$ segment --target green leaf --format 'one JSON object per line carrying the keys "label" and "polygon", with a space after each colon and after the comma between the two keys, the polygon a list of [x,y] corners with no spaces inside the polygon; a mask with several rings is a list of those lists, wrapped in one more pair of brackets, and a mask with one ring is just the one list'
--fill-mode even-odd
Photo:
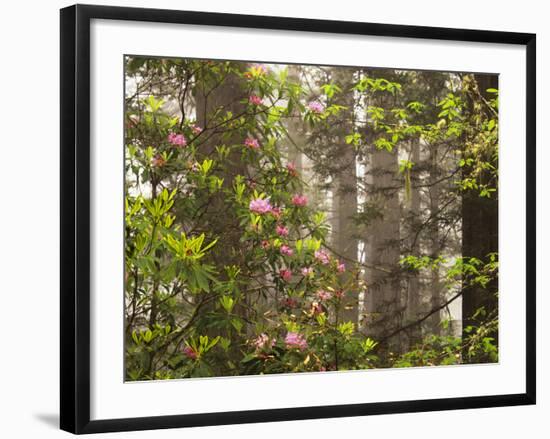
{"label": "green leaf", "polygon": [[230,322],[231,322],[231,324],[235,329],[238,333],[240,333],[242,329],[243,325],[243,323],[240,319],[236,318],[232,318]]}

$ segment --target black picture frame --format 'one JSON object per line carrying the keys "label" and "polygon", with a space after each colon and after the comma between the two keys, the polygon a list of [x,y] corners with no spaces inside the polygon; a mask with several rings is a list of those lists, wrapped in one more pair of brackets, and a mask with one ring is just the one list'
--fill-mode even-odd
{"label": "black picture frame", "polygon": [[[61,102],[60,125],[61,135],[61,273],[61,350],[60,425],[62,429],[76,434],[276,421],[459,409],[536,404],[535,298],[536,234],[535,230],[536,84],[536,38],[535,34],[351,22],[167,10],[81,5],[74,5],[61,10],[61,62],[60,66]],[[525,393],[423,400],[291,408],[215,413],[187,414],[120,419],[90,420],[90,144],[90,23],[91,19],[119,20],[300,31],[455,41],[511,44],[526,46],[526,144],[527,148],[526,247],[526,363]]]}

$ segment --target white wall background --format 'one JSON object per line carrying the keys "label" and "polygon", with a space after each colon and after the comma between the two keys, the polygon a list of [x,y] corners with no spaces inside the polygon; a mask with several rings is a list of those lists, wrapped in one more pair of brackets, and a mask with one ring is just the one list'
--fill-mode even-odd
{"label": "white wall background", "polygon": [[[71,3],[57,0],[46,2],[28,0],[3,4],[0,25],[2,56],[0,63],[0,142],[1,148],[0,179],[0,437],[54,438],[68,435],[58,430],[58,326],[59,244],[58,223],[59,201],[58,98],[59,92],[58,9]],[[550,326],[545,318],[547,302],[544,295],[550,284],[543,274],[549,261],[550,236],[544,226],[550,219],[550,209],[546,201],[550,193],[550,177],[543,175],[550,153],[543,148],[547,135],[538,129],[538,272],[538,297],[539,401],[538,406],[308,421],[102,435],[106,437],[167,438],[181,437],[206,438],[230,437],[253,438],[307,437],[328,438],[340,436],[357,437],[413,438],[543,437],[550,430],[547,417],[550,412],[550,381],[544,377],[550,354],[548,345]],[[460,0],[451,3],[438,0],[394,0],[390,2],[361,2],[356,0],[278,1],[206,0],[199,2],[160,0],[153,1],[104,0],[97,3],[104,4],[318,18],[528,32],[538,33],[538,125],[543,128],[547,112],[543,112],[543,101],[550,101],[550,90],[542,81],[547,72],[550,34],[544,2],[530,0],[519,2]]]}

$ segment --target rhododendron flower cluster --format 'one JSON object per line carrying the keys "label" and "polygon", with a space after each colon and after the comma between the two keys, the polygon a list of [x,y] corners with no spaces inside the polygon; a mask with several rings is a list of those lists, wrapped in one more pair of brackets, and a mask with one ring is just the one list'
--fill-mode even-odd
{"label": "rhododendron flower cluster", "polygon": [[291,270],[287,269],[281,269],[279,272],[280,277],[285,281],[287,282],[291,280],[292,276],[292,274]]}
{"label": "rhododendron flower cluster", "polygon": [[271,339],[267,334],[263,333],[261,333],[258,337],[253,340],[252,344],[255,346],[256,350],[268,349],[269,348],[273,347],[276,341],[275,339]]}
{"label": "rhododendron flower cluster", "polygon": [[316,294],[316,295],[319,299],[323,301],[330,300],[332,297],[332,293],[328,291],[322,290],[318,290]]}
{"label": "rhododendron flower cluster", "polygon": [[293,162],[289,162],[288,164],[287,162],[286,168],[288,171],[290,175],[295,176],[297,175],[297,171],[296,166]]}
{"label": "rhododendron flower cluster", "polygon": [[156,156],[152,158],[152,166],[155,167],[162,167],[166,164],[166,160],[161,156],[160,155],[156,155]]}
{"label": "rhododendron flower cluster", "polygon": [[319,114],[324,112],[324,108],[323,104],[318,101],[312,101],[308,103],[308,109],[313,113]]}
{"label": "rhododendron flower cluster", "polygon": [[340,273],[344,273],[346,271],[346,267],[345,263],[341,262],[337,265],[337,271]]}
{"label": "rhododendron flower cluster", "polygon": [[324,265],[328,265],[330,262],[330,257],[329,255],[326,251],[321,249],[314,252],[314,256],[320,263]]}
{"label": "rhododendron flower cluster", "polygon": [[250,137],[247,137],[244,142],[244,145],[247,146],[247,147],[255,150],[260,148],[260,145],[258,140],[254,138]]}
{"label": "rhododendron flower cluster", "polygon": [[314,271],[312,267],[303,267],[301,271],[301,272],[304,277],[312,277],[314,273]]}
{"label": "rhododendron flower cluster", "polygon": [[189,358],[194,360],[197,359],[198,355],[196,351],[190,346],[186,345],[183,349],[183,353]]}
{"label": "rhododendron flower cluster", "polygon": [[256,198],[258,199],[252,199],[249,204],[249,210],[254,213],[262,215],[270,212],[272,208],[272,207],[268,199]]}
{"label": "rhododendron flower cluster", "polygon": [[291,201],[294,206],[301,207],[306,206],[308,201],[306,196],[304,195],[299,195],[297,194],[292,197]]}
{"label": "rhododendron flower cluster", "polygon": [[281,207],[272,207],[271,212],[272,215],[277,219],[278,219],[281,217],[283,210]]}
{"label": "rhododendron flower cluster", "polygon": [[282,305],[285,307],[290,308],[294,308],[298,306],[298,302],[295,298],[289,297],[282,299]]}
{"label": "rhododendron flower cluster", "polygon": [[170,133],[167,138],[168,142],[173,145],[176,146],[185,146],[187,145],[187,141],[184,135],[180,134]]}
{"label": "rhododendron flower cluster", "polygon": [[282,305],[287,308],[296,308],[298,305],[298,301],[293,297],[285,297],[281,302]]}
{"label": "rhododendron flower cluster", "polygon": [[291,349],[296,348],[303,351],[303,350],[307,349],[308,345],[306,340],[304,336],[301,334],[294,332],[288,332],[285,338],[285,343],[287,347]]}
{"label": "rhododendron flower cluster", "polygon": [[251,105],[255,105],[258,106],[263,104],[263,100],[260,96],[254,95],[250,95],[248,101]]}
{"label": "rhododendron flower cluster", "polygon": [[[284,226],[281,225],[277,225],[276,228],[276,233],[280,236],[284,237],[288,236],[289,232],[288,228]],[[273,212],[274,208],[273,210],[272,208],[272,214]]]}
{"label": "rhododendron flower cluster", "polygon": [[293,255],[293,251],[290,247],[286,245],[282,245],[280,249],[281,254],[288,256],[292,256]]}
{"label": "rhododendron flower cluster", "polygon": [[320,303],[319,303],[315,301],[311,304],[310,312],[315,315],[316,315],[320,314],[324,312],[323,308]]}
{"label": "rhododendron flower cluster", "polygon": [[203,130],[200,126],[194,125],[192,125],[191,128],[192,132],[196,135],[200,134]]}

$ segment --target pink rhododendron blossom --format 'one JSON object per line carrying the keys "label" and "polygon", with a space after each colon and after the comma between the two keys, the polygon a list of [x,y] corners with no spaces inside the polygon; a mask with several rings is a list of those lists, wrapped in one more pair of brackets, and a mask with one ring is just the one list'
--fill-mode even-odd
{"label": "pink rhododendron blossom", "polygon": [[200,126],[194,125],[191,127],[192,132],[196,135],[200,134],[203,130]]}
{"label": "pink rhododendron blossom", "polygon": [[304,195],[294,195],[291,200],[292,204],[296,206],[301,207],[306,206],[308,201],[306,196]]}
{"label": "pink rhododendron blossom", "polygon": [[318,101],[311,101],[308,105],[308,109],[313,113],[319,114],[323,112],[324,111],[324,107],[323,104]]}
{"label": "pink rhododendron blossom", "polygon": [[252,344],[256,347],[257,350],[260,350],[273,347],[275,343],[275,339],[270,339],[270,338],[267,334],[263,333],[257,337],[253,340]]}
{"label": "pink rhododendron blossom", "polygon": [[[287,227],[281,225],[277,225],[276,228],[276,233],[280,236],[286,237],[289,233],[289,231]],[[272,214],[273,212],[274,208],[273,210],[272,208]]]}
{"label": "pink rhododendron blossom", "polygon": [[282,305],[285,307],[289,308],[293,308],[297,307],[298,303],[298,302],[295,298],[289,297],[286,298],[282,300]]}
{"label": "pink rhododendron blossom", "polygon": [[329,254],[325,251],[321,249],[322,250],[319,250],[315,251],[314,255],[317,260],[322,264],[325,265],[329,264],[330,260],[330,258]]}
{"label": "pink rhododendron blossom", "polygon": [[250,95],[248,100],[251,105],[261,105],[263,104],[263,100],[260,96],[254,95]]}
{"label": "pink rhododendron blossom", "polygon": [[183,134],[180,134],[170,133],[167,138],[169,143],[175,146],[185,146],[187,145],[187,141]]}
{"label": "pink rhododendron blossom", "polygon": [[270,203],[268,199],[264,199],[258,198],[250,201],[249,207],[250,211],[261,215],[267,213],[271,211],[271,207]]}
{"label": "pink rhododendron blossom", "polygon": [[285,343],[288,349],[296,348],[303,351],[304,350],[308,348],[307,342],[304,336],[298,333],[292,332],[288,332],[285,338]]}
{"label": "pink rhododendron blossom", "polygon": [[270,242],[267,240],[263,240],[261,243],[262,248],[264,249],[268,249],[270,246]]}
{"label": "pink rhododendron blossom", "polygon": [[324,312],[323,308],[320,303],[316,302],[312,302],[310,312],[315,315],[316,315],[320,314]]}
{"label": "pink rhododendron blossom", "polygon": [[187,345],[183,349],[183,353],[189,358],[193,359],[193,360],[197,358],[198,354],[197,353],[192,347]]}
{"label": "pink rhododendron blossom", "polygon": [[332,297],[332,293],[328,291],[322,290],[318,290],[316,294],[316,295],[319,299],[323,301],[330,300]]}
{"label": "pink rhododendron blossom", "polygon": [[292,274],[292,272],[288,269],[281,269],[279,273],[281,278],[285,281],[287,282],[291,280]]}
{"label": "pink rhododendron blossom", "polygon": [[161,156],[160,155],[156,155],[156,156],[152,158],[152,166],[155,167],[162,167],[166,164],[166,160]]}
{"label": "pink rhododendron blossom", "polygon": [[339,273],[343,273],[347,270],[346,269],[345,263],[341,262],[337,265],[337,270]]}
{"label": "pink rhododendron blossom", "polygon": [[277,219],[279,219],[282,214],[283,209],[280,207],[272,207],[271,212],[272,215]]}
{"label": "pink rhododendron blossom", "polygon": [[282,245],[280,248],[281,255],[282,254],[287,256],[291,256],[293,255],[293,251],[290,247],[286,245]]}
{"label": "pink rhododendron blossom", "polygon": [[313,268],[311,267],[303,267],[301,270],[302,275],[305,277],[309,277],[313,276],[314,272]]}
{"label": "pink rhododendron blossom", "polygon": [[259,142],[257,139],[250,137],[249,137],[245,139],[244,144],[247,147],[255,150],[260,148]]}
{"label": "pink rhododendron blossom", "polygon": [[297,174],[297,170],[295,165],[293,162],[289,162],[288,164],[287,162],[286,168],[288,171],[292,176],[296,176]]}

